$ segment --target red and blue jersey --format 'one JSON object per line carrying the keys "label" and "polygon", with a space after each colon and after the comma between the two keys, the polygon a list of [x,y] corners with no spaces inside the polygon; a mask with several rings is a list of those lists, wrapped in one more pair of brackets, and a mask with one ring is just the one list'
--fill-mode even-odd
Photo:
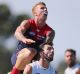
{"label": "red and blue jersey", "polygon": [[29,19],[28,21],[30,26],[28,27],[30,28],[26,29],[27,23],[25,27],[26,31],[24,34],[25,37],[33,40],[37,42],[35,43],[29,44],[25,44],[22,42],[20,40],[17,47],[19,47],[16,49],[20,50],[27,47],[31,48],[29,47],[34,48],[38,50],[39,44],[40,46],[43,42],[44,44],[48,35],[52,30],[52,28],[50,28],[46,23],[44,26],[40,27],[38,23],[37,25],[34,20],[35,19]]}
{"label": "red and blue jersey", "polygon": [[[26,31],[24,34],[25,37],[31,39],[35,40],[36,42],[37,43],[27,44],[23,43],[22,41],[18,41],[17,49],[15,53],[13,55],[11,59],[12,61],[13,66],[14,65],[16,61],[16,58],[18,57],[16,57],[18,52],[24,48],[30,48],[28,49],[33,48],[37,50],[38,53],[40,49],[39,46],[43,43],[44,43],[47,37],[48,33],[52,31],[52,30],[46,23],[43,27],[39,28],[41,27],[38,27],[38,23],[37,25],[33,19],[30,19],[29,21],[28,19],[30,26]],[[25,26],[25,28],[26,28],[26,27]]]}
{"label": "red and blue jersey", "polygon": [[[18,46],[18,50],[20,50],[27,46],[28,47],[34,48],[38,50],[39,45],[40,45],[45,42],[46,39],[48,34],[52,31],[52,28],[51,28],[46,24],[42,27],[37,26],[40,24],[36,24],[34,20],[35,19],[30,19],[28,20],[30,25],[30,26],[26,31],[24,34],[24,36],[30,39],[32,39],[36,41],[36,43],[28,44],[24,44],[23,42],[19,41],[17,48]],[[25,27],[26,29],[26,26]]]}

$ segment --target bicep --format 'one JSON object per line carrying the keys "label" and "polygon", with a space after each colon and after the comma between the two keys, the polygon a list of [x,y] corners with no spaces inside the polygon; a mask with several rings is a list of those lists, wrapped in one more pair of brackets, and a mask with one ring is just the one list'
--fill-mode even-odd
{"label": "bicep", "polygon": [[24,70],[23,74],[32,74],[32,67],[29,65],[27,65]]}

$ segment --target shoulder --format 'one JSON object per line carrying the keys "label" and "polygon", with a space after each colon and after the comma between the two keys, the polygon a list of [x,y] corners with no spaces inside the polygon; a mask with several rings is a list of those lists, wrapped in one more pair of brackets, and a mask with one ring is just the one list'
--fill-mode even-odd
{"label": "shoulder", "polygon": [[53,30],[47,23],[46,26],[47,29],[52,31]]}
{"label": "shoulder", "polygon": [[29,19],[28,21],[30,25],[35,25],[35,23],[34,19]]}
{"label": "shoulder", "polygon": [[47,30],[51,33],[49,34],[55,35],[55,30],[51,28],[51,27],[46,24],[46,26]]}
{"label": "shoulder", "polygon": [[27,20],[23,20],[21,23],[21,25],[24,25],[29,24],[29,21]]}
{"label": "shoulder", "polygon": [[25,29],[30,26],[29,23],[29,21],[27,20],[23,20],[19,26],[17,27],[20,29]]}
{"label": "shoulder", "polygon": [[34,23],[34,20],[33,19],[29,19],[27,20],[23,20],[20,25],[21,26],[17,26],[20,28],[25,29],[31,26],[32,23]]}
{"label": "shoulder", "polygon": [[21,25],[25,25],[29,24],[34,23],[34,20],[33,19],[29,19],[27,20],[23,20],[21,23]]}
{"label": "shoulder", "polygon": [[38,61],[35,61],[31,63],[28,65],[32,66],[32,68],[36,66],[37,64],[38,66]]}

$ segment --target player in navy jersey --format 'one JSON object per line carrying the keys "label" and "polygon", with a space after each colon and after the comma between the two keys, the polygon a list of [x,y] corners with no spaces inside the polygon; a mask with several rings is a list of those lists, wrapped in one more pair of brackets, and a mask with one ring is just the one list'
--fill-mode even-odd
{"label": "player in navy jersey", "polygon": [[[18,70],[23,70],[26,64],[30,63],[33,58],[37,53],[37,51],[38,53],[40,49],[39,46],[44,43],[49,43],[47,44],[53,45],[53,42],[52,44],[55,35],[55,31],[50,27],[46,24],[47,14],[48,16],[48,11],[45,3],[44,2],[41,2],[37,3],[37,4],[33,6],[32,10],[34,17],[34,19],[32,19],[21,21],[23,22],[19,25],[21,26],[18,26],[15,32],[15,37],[17,38],[18,42],[17,49],[13,55],[11,59],[12,63],[14,66],[14,68],[18,68]],[[11,71],[13,72],[13,70]],[[15,73],[11,73],[13,74]]]}

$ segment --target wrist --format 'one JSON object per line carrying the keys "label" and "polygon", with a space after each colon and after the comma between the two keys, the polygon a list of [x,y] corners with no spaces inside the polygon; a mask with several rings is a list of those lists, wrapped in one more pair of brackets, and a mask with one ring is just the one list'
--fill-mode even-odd
{"label": "wrist", "polygon": [[24,43],[26,43],[26,39],[28,39],[24,37],[20,40]]}

